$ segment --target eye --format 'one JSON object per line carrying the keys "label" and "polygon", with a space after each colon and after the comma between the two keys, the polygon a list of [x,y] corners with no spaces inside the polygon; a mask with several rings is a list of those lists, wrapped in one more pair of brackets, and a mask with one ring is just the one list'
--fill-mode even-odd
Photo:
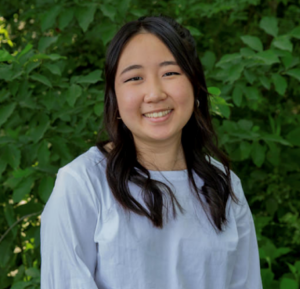
{"label": "eye", "polygon": [[134,77],[125,81],[126,82],[127,82],[131,80],[139,80],[137,79],[142,77]]}
{"label": "eye", "polygon": [[[131,78],[125,81],[125,83],[133,80],[134,82],[138,80],[140,80],[138,79],[142,77],[134,77],[132,78]],[[170,76],[173,74],[178,75],[180,75],[180,73],[174,72],[168,72],[166,73],[165,74],[165,75]]]}
{"label": "eye", "polygon": [[[175,72],[168,72],[164,75],[170,76],[171,73],[172,74],[179,75],[179,73]],[[168,73],[169,75],[167,75]]]}

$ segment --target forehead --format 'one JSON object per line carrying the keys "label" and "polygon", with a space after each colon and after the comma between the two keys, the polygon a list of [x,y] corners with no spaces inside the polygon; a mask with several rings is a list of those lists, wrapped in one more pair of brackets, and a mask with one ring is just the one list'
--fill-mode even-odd
{"label": "forehead", "polygon": [[124,66],[134,64],[138,64],[150,62],[155,61],[167,60],[164,58],[168,58],[168,60],[175,60],[175,59],[168,47],[156,36],[150,33],[145,32],[136,35],[131,38],[125,45],[120,55],[118,65],[118,69]]}

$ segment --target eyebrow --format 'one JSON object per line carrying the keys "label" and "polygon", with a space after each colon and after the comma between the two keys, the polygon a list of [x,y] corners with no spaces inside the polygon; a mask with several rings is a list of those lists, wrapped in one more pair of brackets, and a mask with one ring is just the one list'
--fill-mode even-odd
{"label": "eyebrow", "polygon": [[[135,65],[131,65],[124,69],[120,74],[120,76],[125,73],[129,71],[135,69],[139,69],[144,67],[141,65],[133,64]],[[164,61],[159,64],[159,68],[160,67],[171,65],[178,65],[177,62],[173,61]]]}

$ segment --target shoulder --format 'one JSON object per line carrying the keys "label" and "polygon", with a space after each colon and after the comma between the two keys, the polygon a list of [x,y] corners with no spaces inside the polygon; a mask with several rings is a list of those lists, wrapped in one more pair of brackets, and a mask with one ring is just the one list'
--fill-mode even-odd
{"label": "shoulder", "polygon": [[95,183],[102,182],[100,183],[105,183],[106,177],[106,158],[99,150],[95,145],[85,152],[81,154],[64,166],[60,168],[57,173],[56,180],[56,184],[62,187],[67,186],[77,186],[77,189],[89,188],[92,189]]}
{"label": "shoulder", "polygon": [[[223,172],[226,173],[225,168],[223,164],[212,157],[210,156],[206,156],[206,159],[213,165],[219,169]],[[233,187],[236,183],[240,182],[240,178],[231,170],[230,169],[230,174],[231,180]]]}
{"label": "shoulder", "polygon": [[93,146],[87,151],[81,154],[69,163],[59,169],[58,173],[63,172],[67,172],[72,175],[81,176],[90,175],[95,173],[101,173],[101,171],[105,171],[106,162],[106,158],[105,157],[99,150],[96,146]]}
{"label": "shoulder", "polygon": [[106,177],[105,172],[105,158],[101,152],[99,151],[97,147],[91,147],[89,150],[77,157],[72,161],[59,169],[56,178],[53,190],[47,202],[46,208],[53,207],[51,208],[56,208],[60,207],[61,209],[70,207],[74,209],[77,208],[89,207],[90,209],[94,209],[95,212],[99,210],[99,195],[102,189],[101,184],[105,184]]}
{"label": "shoulder", "polygon": [[[236,197],[237,197],[238,203],[233,202],[233,206],[234,210],[236,212],[236,216],[241,214],[240,212],[242,208],[247,208],[247,200],[244,192],[243,189],[241,181],[237,174],[230,170],[230,179],[233,192]],[[225,173],[225,168],[223,164],[212,157],[210,156],[206,156],[206,159],[213,165]]]}
{"label": "shoulder", "polygon": [[82,195],[81,197],[88,195],[86,194],[95,195],[98,197],[102,194],[103,188],[106,188],[107,181],[106,178],[106,158],[99,150],[95,145],[88,150],[78,156],[69,163],[59,169],[56,177],[55,186],[61,190],[65,190],[64,194],[70,194],[70,189],[68,188],[73,188],[72,196],[76,192],[77,196]]}

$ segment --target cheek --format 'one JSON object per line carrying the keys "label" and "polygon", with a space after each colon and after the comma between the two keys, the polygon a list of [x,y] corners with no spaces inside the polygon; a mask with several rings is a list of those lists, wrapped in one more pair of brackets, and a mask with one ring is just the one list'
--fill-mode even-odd
{"label": "cheek", "polygon": [[175,88],[174,91],[175,92],[174,97],[176,97],[176,101],[179,105],[184,107],[187,109],[191,109],[193,108],[194,98],[193,90],[192,86],[189,83],[185,82],[181,82],[183,83],[178,83]]}
{"label": "cheek", "polygon": [[117,100],[119,109],[120,112],[125,114],[133,112],[137,112],[137,109],[139,109],[140,105],[138,96],[135,91],[127,89],[122,91],[123,90],[116,91]]}

